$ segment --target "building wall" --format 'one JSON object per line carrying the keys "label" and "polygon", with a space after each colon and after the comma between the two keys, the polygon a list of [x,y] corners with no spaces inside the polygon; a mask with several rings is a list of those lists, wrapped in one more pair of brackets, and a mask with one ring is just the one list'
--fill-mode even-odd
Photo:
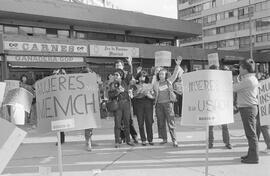
{"label": "building wall", "polygon": [[[203,40],[196,38],[191,38],[186,40],[182,40],[180,46],[187,47],[185,46],[199,47],[204,45],[206,49],[216,49],[248,51],[250,47],[249,46],[250,23],[251,25],[251,30],[253,45],[255,51],[266,50],[270,49],[270,0],[250,0],[251,6],[251,24],[249,21],[249,0],[190,0],[186,2],[183,4],[179,4],[179,19],[191,20],[203,23]],[[212,3],[212,7],[206,6],[207,3]],[[190,11],[189,9],[194,9]],[[204,8],[208,7],[208,9]]]}

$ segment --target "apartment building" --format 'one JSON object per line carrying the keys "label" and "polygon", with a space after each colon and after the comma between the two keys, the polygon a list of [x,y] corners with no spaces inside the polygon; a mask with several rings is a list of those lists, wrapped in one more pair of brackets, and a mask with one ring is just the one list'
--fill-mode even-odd
{"label": "apartment building", "polygon": [[[180,46],[185,47],[192,47],[210,49],[227,50],[244,51],[249,52],[251,47],[254,54],[255,53],[270,53],[270,0],[178,0],[178,18],[182,20],[187,20],[196,22],[202,24],[202,36],[188,38],[180,41]],[[251,41],[253,45],[249,45]]]}

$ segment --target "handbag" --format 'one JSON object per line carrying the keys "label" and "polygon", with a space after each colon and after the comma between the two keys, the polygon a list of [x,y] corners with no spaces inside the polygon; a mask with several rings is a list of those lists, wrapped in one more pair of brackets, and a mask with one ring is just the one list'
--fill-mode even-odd
{"label": "handbag", "polygon": [[107,110],[111,112],[116,111],[118,108],[119,110],[119,105],[117,100],[115,99],[111,100],[109,100],[106,104]]}

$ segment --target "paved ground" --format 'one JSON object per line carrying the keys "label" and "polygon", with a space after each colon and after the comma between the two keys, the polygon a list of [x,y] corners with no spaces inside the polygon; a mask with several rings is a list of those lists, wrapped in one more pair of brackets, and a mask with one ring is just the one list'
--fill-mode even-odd
{"label": "paved ground", "polygon": [[[69,132],[67,135],[67,142],[62,146],[63,154],[64,176],[85,176],[112,176],[116,175],[143,176],[165,175],[172,176],[176,175],[193,176],[205,176],[205,133],[204,128],[198,127],[180,127],[180,119],[177,120],[177,136],[180,146],[179,148],[174,148],[171,143],[164,145],[159,145],[156,130],[156,124],[154,124],[155,138],[155,146],[143,146],[139,144],[134,147],[131,147],[124,144],[118,149],[114,149],[113,132],[113,121],[111,118],[106,120],[102,120],[103,128],[94,130],[93,142],[93,152],[86,152],[84,143],[83,132],[79,131],[75,132]],[[235,123],[229,125],[233,150],[226,149],[221,139],[221,130],[218,126],[214,129],[215,135],[215,139],[214,148],[209,151],[209,175],[214,176],[266,176],[270,175],[270,155],[260,153],[260,163],[255,165],[245,164],[241,164],[239,157],[246,154],[247,148],[247,144],[239,117],[235,117]],[[51,175],[60,175],[57,171],[57,148],[55,145],[56,139],[55,134],[39,134],[34,130],[23,127],[29,132],[23,143],[7,166],[3,174],[5,176],[26,176],[39,175],[39,168],[51,168]],[[265,149],[265,145],[262,140],[259,145],[261,150]]]}

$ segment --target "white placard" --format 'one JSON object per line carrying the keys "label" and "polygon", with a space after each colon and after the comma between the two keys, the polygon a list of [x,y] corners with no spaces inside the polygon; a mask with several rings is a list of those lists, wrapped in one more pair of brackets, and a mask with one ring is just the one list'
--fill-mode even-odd
{"label": "white placard", "polygon": [[197,70],[199,71],[183,74],[183,88],[184,86],[183,95],[183,118],[181,122],[183,125],[194,126],[204,126],[208,123],[210,125],[217,125],[224,124],[233,123],[233,98],[232,79],[232,75],[230,71],[210,70]]}
{"label": "white placard", "polygon": [[1,107],[3,100],[5,91],[6,83],[4,82],[0,82],[0,107]]}
{"label": "white placard", "polygon": [[117,46],[99,45],[90,45],[90,56],[103,57],[127,57],[132,56],[130,57],[138,58],[139,56],[139,48],[133,47],[127,47]]}
{"label": "white placard", "polygon": [[260,119],[261,126],[266,125],[270,125],[270,78],[267,79],[262,81],[261,80],[258,90],[259,109]]}
{"label": "white placard", "polygon": [[208,54],[208,64],[209,68],[211,65],[215,65],[219,67],[220,65],[219,64],[219,60],[218,53],[210,53],[212,54]]}
{"label": "white placard", "polygon": [[75,120],[73,119],[66,119],[68,120],[63,120],[51,121],[52,132],[53,131],[62,130],[74,128],[75,126]]}
{"label": "white placard", "polygon": [[170,67],[171,65],[171,52],[169,51],[159,51],[155,52],[155,64],[156,68],[158,66],[165,66]]}
{"label": "white placard", "polygon": [[[78,74],[56,75],[46,77],[39,81],[35,83],[36,89],[37,108],[38,124],[38,130],[41,132],[49,132],[58,128],[65,129],[62,131],[71,131],[84,129],[91,128],[99,128],[101,125],[100,115],[99,100],[99,90],[97,82],[97,77],[95,73],[86,73],[82,74]],[[51,121],[59,121],[63,126],[57,127],[58,123],[51,123]],[[67,121],[74,118],[74,123],[69,121]],[[63,122],[58,120],[65,120]],[[52,125],[56,125],[53,128]]]}
{"label": "white placard", "polygon": [[39,52],[66,53],[79,53],[84,54],[82,53],[88,54],[87,45],[69,45],[65,44],[49,43],[40,43],[26,42],[8,41],[4,41],[4,50],[11,51],[22,51]]}

